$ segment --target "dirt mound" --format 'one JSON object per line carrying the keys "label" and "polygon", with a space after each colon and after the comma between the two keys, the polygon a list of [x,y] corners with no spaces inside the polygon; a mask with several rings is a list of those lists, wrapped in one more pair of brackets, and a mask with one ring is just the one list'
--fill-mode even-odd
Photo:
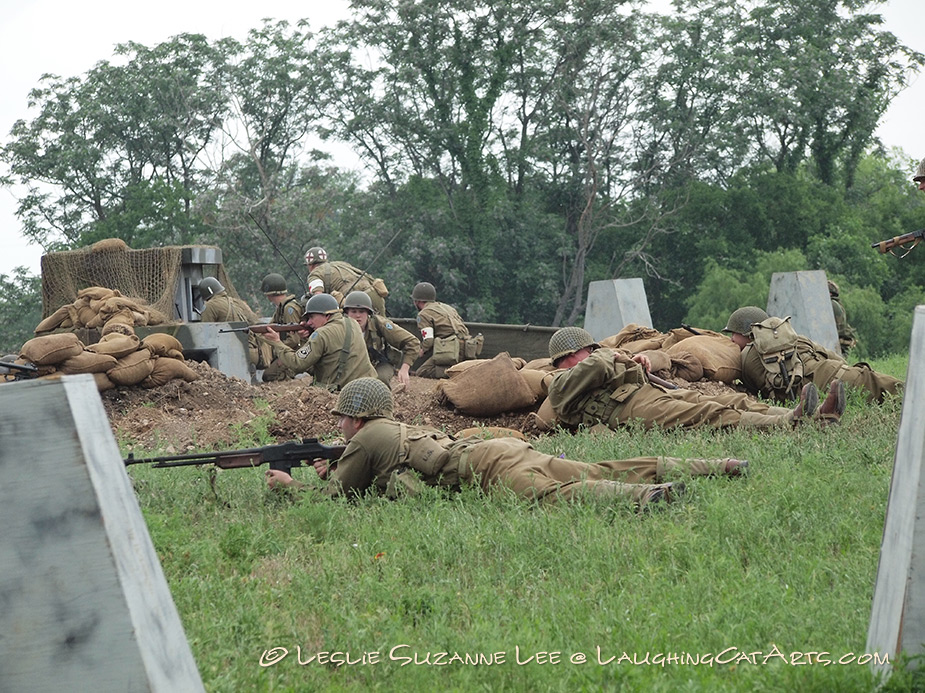
{"label": "dirt mound", "polygon": [[[250,435],[241,434],[253,427],[265,426],[270,436],[280,442],[313,437],[329,440],[337,435],[337,417],[329,412],[336,402],[336,394],[308,385],[309,381],[301,379],[252,385],[236,378],[229,377],[201,362],[189,361],[188,365],[196,371],[200,378],[193,382],[174,380],[158,388],[121,387],[103,392],[101,396],[117,439],[145,449],[160,449],[169,454],[181,454],[194,449],[234,448],[249,445]],[[396,419],[409,423],[427,425],[454,433],[470,426],[501,426],[523,431],[529,436],[540,434],[532,425],[528,409],[492,417],[478,418],[460,414],[453,407],[439,403],[436,395],[437,381],[413,377],[408,387],[402,388],[393,380]],[[678,380],[677,385],[712,394],[732,391],[722,383],[706,381],[694,383]]]}

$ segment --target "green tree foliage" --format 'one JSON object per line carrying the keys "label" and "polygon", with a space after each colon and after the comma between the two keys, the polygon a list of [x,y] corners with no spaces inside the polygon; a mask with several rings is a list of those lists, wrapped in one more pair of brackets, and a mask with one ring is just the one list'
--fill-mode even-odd
{"label": "green tree foliage", "polygon": [[17,267],[12,275],[0,274],[0,323],[3,327],[0,331],[0,354],[19,354],[21,346],[27,341],[35,336],[34,330],[42,318],[42,296],[40,279],[34,276],[30,276],[24,267]]}

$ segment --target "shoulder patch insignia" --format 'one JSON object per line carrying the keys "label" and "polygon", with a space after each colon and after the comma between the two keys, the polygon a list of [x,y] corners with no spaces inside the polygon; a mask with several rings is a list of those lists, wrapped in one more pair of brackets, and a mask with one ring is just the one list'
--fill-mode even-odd
{"label": "shoulder patch insignia", "polygon": [[311,338],[296,352],[297,357],[303,359],[308,357],[311,353]]}
{"label": "shoulder patch insignia", "polygon": [[393,328],[392,322],[386,321],[385,326],[387,330],[392,330]]}

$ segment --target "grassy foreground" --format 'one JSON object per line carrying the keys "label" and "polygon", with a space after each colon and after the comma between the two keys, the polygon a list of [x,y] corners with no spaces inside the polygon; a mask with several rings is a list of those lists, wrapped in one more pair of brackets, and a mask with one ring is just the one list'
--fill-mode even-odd
{"label": "grassy foreground", "polygon": [[[842,426],[774,434],[622,431],[609,436],[557,435],[536,442],[543,451],[589,461],[651,454],[745,457],[752,462],[747,479],[690,479],[686,501],[656,513],[636,514],[626,507],[596,502],[542,508],[501,494],[483,495],[471,488],[456,496],[433,491],[398,503],[371,498],[358,503],[333,502],[311,492],[291,500],[266,492],[260,470],[220,471],[215,498],[205,470],[130,468],[137,494],[203,679],[208,691],[402,690],[491,691],[871,691],[876,686],[864,653],[901,404],[869,405],[853,392]],[[873,363],[874,368],[905,378],[905,357]]]}

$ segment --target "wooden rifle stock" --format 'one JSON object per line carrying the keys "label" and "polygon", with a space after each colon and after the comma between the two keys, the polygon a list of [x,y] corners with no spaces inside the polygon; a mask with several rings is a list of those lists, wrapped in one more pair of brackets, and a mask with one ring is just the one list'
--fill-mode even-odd
{"label": "wooden rifle stock", "polygon": [[914,248],[925,236],[925,228],[871,244],[871,248],[877,248],[881,254],[889,253],[895,255],[893,249],[897,247],[901,248],[904,252],[904,254],[896,256],[901,258],[909,254]]}
{"label": "wooden rifle stock", "polygon": [[259,334],[266,334],[270,328],[279,333],[291,332],[303,330],[312,331],[309,325],[301,323],[283,324],[265,323],[257,323],[259,324],[223,329],[218,330],[220,333],[231,332],[249,331]]}

